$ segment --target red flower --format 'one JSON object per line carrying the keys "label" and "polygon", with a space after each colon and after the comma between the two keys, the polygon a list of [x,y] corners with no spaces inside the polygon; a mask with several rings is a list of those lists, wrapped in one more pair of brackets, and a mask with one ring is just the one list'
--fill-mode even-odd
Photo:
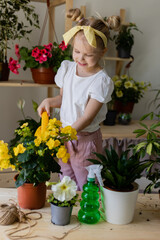
{"label": "red flower", "polygon": [[59,46],[60,50],[61,48],[63,52],[68,46],[68,43],[66,46],[64,41],[63,40]]}
{"label": "red flower", "polygon": [[15,60],[11,57],[10,56],[9,62],[9,66],[8,66],[11,71],[16,74],[19,74],[18,69],[19,68],[21,67],[17,60]]}
{"label": "red flower", "polygon": [[19,61],[20,58],[19,47],[19,46],[17,43],[15,46],[15,53]]}

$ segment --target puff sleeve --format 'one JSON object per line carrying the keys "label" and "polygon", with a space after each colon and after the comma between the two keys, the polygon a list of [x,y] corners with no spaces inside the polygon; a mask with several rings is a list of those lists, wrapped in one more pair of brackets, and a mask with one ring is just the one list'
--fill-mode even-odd
{"label": "puff sleeve", "polygon": [[114,89],[114,85],[113,82],[110,77],[106,76],[102,76],[101,78],[95,80],[92,84],[89,89],[89,96],[94,99],[95,99],[100,102],[102,103],[106,103],[110,101],[111,100],[111,96]]}
{"label": "puff sleeve", "polygon": [[61,64],[60,68],[59,68],[55,77],[55,82],[58,87],[62,88],[63,86],[64,81],[64,77],[67,71],[68,67],[68,61],[66,60],[64,60]]}

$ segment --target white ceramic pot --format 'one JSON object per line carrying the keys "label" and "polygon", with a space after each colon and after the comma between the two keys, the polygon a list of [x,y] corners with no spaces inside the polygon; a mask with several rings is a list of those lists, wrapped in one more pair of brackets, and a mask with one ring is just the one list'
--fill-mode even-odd
{"label": "white ceramic pot", "polygon": [[139,185],[136,183],[134,183],[134,188],[132,191],[128,192],[120,192],[101,187],[101,197],[103,210],[104,210],[102,214],[103,214],[105,220],[110,223],[115,224],[126,224],[130,223],[133,219],[136,205],[137,198],[139,190]]}

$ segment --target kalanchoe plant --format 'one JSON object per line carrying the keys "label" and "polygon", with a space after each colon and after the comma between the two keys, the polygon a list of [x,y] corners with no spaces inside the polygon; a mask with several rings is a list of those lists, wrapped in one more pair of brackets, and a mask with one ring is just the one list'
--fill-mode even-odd
{"label": "kalanchoe plant", "polygon": [[[39,23],[38,16],[35,12],[34,6],[30,5],[31,0],[22,0],[24,1],[16,0],[1,0],[0,3],[0,57],[1,61],[5,61],[7,57],[7,48],[9,48],[9,41],[12,41],[18,39],[24,38],[28,38],[28,36],[34,28],[39,28]],[[22,20],[20,19],[18,15],[20,13],[24,14]]]}
{"label": "kalanchoe plant", "polygon": [[48,196],[48,200],[47,201],[57,206],[62,207],[67,207],[76,206],[76,202],[78,201],[78,194],[76,193],[77,189],[77,186],[74,180],[71,180],[71,178],[67,176],[64,176],[61,182],[57,183],[51,182],[46,182],[47,187],[48,186],[52,186],[52,193]]}
{"label": "kalanchoe plant", "polygon": [[76,134],[76,130],[70,126],[62,128],[62,125],[60,121],[54,118],[52,119],[48,119],[47,112],[43,112],[41,125],[35,130],[35,126],[36,122],[32,122],[34,121],[25,119],[25,121],[15,130],[16,137],[16,141],[9,148],[7,143],[2,140],[0,142],[0,167],[2,170],[10,167],[18,171],[19,173],[15,183],[17,188],[25,183],[33,183],[35,186],[42,182],[48,181],[50,178],[50,173],[56,172],[60,174],[60,167],[56,159],[60,157],[65,164],[68,160],[69,156],[65,147],[64,143],[70,140],[77,139]]}
{"label": "kalanchoe plant", "polygon": [[117,100],[125,104],[128,102],[138,103],[141,98],[143,97],[145,92],[151,85],[150,83],[146,83],[142,81],[140,82],[137,81],[125,74],[126,75],[120,75],[122,76],[115,75],[112,79],[114,83],[114,90],[112,94],[112,96],[113,102]]}
{"label": "kalanchoe plant", "polygon": [[105,155],[97,153],[95,153],[97,159],[87,159],[90,161],[95,164],[99,164],[103,165],[102,172],[101,170],[102,178],[104,181],[104,186],[117,190],[122,191],[128,190],[132,190],[133,187],[132,183],[137,179],[141,178],[142,174],[142,173],[147,166],[149,166],[149,163],[144,161],[140,161],[140,159],[137,154],[132,154],[131,150],[127,148],[127,150],[122,152],[119,156],[113,148],[112,145],[110,150],[106,149],[105,150]]}
{"label": "kalanchoe plant", "polygon": [[19,74],[18,70],[21,66],[20,67],[20,63],[22,60],[26,63],[25,64],[23,68],[25,70],[28,68],[38,68],[43,67],[48,68],[50,67],[54,69],[52,70],[56,73],[60,65],[63,60],[72,60],[71,50],[70,52],[71,45],[65,45],[64,41],[62,41],[62,43],[58,45],[56,42],[41,46],[35,46],[30,49],[26,48],[28,47],[23,47],[19,48],[19,46],[15,44],[15,53],[18,59],[19,60],[15,60],[12,58],[10,58],[9,63],[9,67],[12,72],[16,74]]}
{"label": "kalanchoe plant", "polygon": [[146,178],[151,181],[146,187],[144,191],[145,192],[151,193],[153,189],[153,188],[158,189],[160,193],[160,128],[159,130],[160,125],[160,121],[158,120],[150,126],[148,126],[142,121],[145,119],[149,117],[152,121],[154,117],[158,117],[158,119],[160,118],[160,114],[155,114],[152,112],[143,116],[140,120],[140,122],[141,128],[134,131],[135,135],[136,133],[136,138],[140,137],[141,136],[145,136],[145,140],[142,141],[134,147],[135,153],[140,155],[139,156],[143,158],[146,156],[146,152],[148,155],[148,159],[145,160],[150,163],[149,165],[146,172]]}

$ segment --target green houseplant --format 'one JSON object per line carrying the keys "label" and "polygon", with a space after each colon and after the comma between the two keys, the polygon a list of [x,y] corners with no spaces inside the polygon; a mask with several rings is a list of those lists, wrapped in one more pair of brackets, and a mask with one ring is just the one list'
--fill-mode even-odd
{"label": "green houseplant", "polygon": [[[18,45],[15,45],[15,53],[17,56],[18,60],[14,60],[13,58],[10,58],[9,63],[9,67],[12,72],[16,74],[19,74],[18,70],[21,66],[20,64],[22,60],[26,64],[24,65],[23,70],[30,68],[32,73],[33,80],[38,83],[54,83],[54,76],[60,66],[61,62],[64,60],[72,60],[72,57],[70,49],[72,47],[69,45],[65,45],[64,41],[62,41],[61,44],[57,44],[56,42],[41,46],[33,46],[30,50],[26,47],[20,47],[20,49]],[[40,73],[40,75],[36,74]]]}
{"label": "green houseplant", "polygon": [[[143,158],[145,157],[149,164],[149,165],[146,172],[146,178],[151,181],[150,182],[146,187],[144,191],[146,193],[151,193],[153,189],[159,189],[159,193],[160,191],[160,128],[159,130],[160,122],[160,114],[155,114],[154,111],[143,116],[140,120],[140,122],[141,128],[134,131],[134,134],[135,132],[137,138],[141,136],[145,135],[145,140],[142,141],[134,147],[135,152],[137,153]],[[142,121],[147,118],[149,117],[152,121],[154,117],[158,117],[158,120],[150,126],[148,126]],[[148,154],[148,158],[147,159],[146,153]]]}
{"label": "green houseplant", "polygon": [[134,104],[139,102],[139,101],[144,95],[145,91],[147,91],[151,85],[150,83],[146,83],[142,81],[140,82],[135,80],[131,77],[126,74],[119,76],[117,75],[113,76],[112,81],[113,79],[114,85],[114,90],[112,94],[112,100],[114,104],[114,108],[118,111],[116,112],[127,113],[131,113],[133,109]]}
{"label": "green houseplant", "polygon": [[118,33],[113,36],[112,40],[115,41],[117,52],[118,50],[118,56],[124,58],[129,58],[131,53],[132,46],[134,45],[134,36],[132,32],[133,30],[141,32],[136,25],[136,24],[130,22],[128,25],[122,25]]}
{"label": "green houseplant", "polygon": [[[34,6],[30,5],[30,0],[26,0],[22,1],[18,0],[1,0],[0,3],[0,60],[3,64],[3,68],[1,69],[6,68],[2,71],[1,78],[2,80],[6,80],[7,76],[3,76],[4,72],[8,69],[7,53],[7,49],[10,48],[10,45],[13,40],[24,38],[28,38],[28,36],[35,27],[37,28],[39,27],[39,23],[38,16],[35,12]],[[20,13],[24,14],[23,15],[23,20],[20,19],[18,15]],[[26,21],[26,23],[23,22],[24,18]],[[9,72],[6,73],[9,75]]]}
{"label": "green houseplant", "polygon": [[[50,174],[55,172],[60,173],[60,167],[56,159],[61,157],[63,162],[67,162],[69,155],[64,145],[65,142],[72,139],[76,139],[76,131],[70,127],[61,128],[62,125],[60,121],[54,118],[49,120],[46,111],[42,115],[42,119],[41,126],[38,127],[39,124],[33,119],[26,119],[19,122],[19,127],[15,131],[16,136],[12,141],[10,146],[2,140],[0,142],[0,167],[2,170],[10,167],[18,171],[18,175],[15,179],[15,184],[19,191],[24,190],[24,185],[31,184],[33,188],[38,187],[42,182],[44,186],[46,184],[44,183],[50,179]],[[24,208],[34,208],[27,205],[27,204],[22,206],[19,201],[19,204]],[[42,205],[43,207],[45,200],[45,193],[44,195],[44,201]],[[27,196],[29,200],[29,196],[23,193],[23,195]],[[37,200],[41,197],[37,196]],[[19,194],[17,199],[19,200]]]}
{"label": "green houseplant", "polygon": [[95,153],[97,159],[90,159],[88,160],[95,164],[100,164],[103,166],[102,171],[102,178],[104,182],[104,187],[101,187],[101,195],[102,202],[104,209],[104,216],[105,220],[111,223],[116,224],[125,224],[129,223],[133,220],[138,191],[139,191],[138,186],[135,182],[135,180],[141,177],[142,173],[147,166],[149,166],[149,162],[144,161],[140,161],[138,154],[133,154],[131,149],[126,149],[128,150],[122,152],[120,157],[116,152],[111,146],[111,150],[105,149],[105,155],[103,154]]}
{"label": "green houseplant", "polygon": [[51,222],[57,225],[66,225],[70,223],[70,218],[73,206],[76,206],[76,202],[78,201],[77,186],[74,180],[71,180],[71,178],[67,176],[64,176],[62,180],[59,183],[47,182],[46,183],[47,186],[52,186],[52,192],[48,197],[48,202],[51,203]]}

